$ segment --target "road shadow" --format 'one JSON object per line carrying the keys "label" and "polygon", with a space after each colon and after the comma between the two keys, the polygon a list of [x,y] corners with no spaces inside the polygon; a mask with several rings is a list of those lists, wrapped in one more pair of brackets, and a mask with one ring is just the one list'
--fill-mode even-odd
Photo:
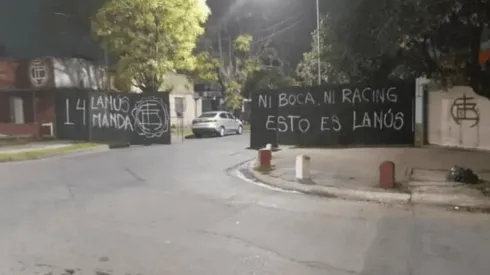
{"label": "road shadow", "polygon": [[184,137],[186,138],[184,139],[204,139],[217,138],[217,136],[213,135],[206,135],[198,137],[197,137],[194,135],[188,135]]}

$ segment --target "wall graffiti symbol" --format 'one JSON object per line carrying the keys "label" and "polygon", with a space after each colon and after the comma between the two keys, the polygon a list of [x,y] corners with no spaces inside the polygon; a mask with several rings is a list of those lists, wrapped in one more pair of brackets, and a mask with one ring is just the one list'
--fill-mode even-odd
{"label": "wall graffiti symbol", "polygon": [[46,64],[41,60],[34,60],[29,64],[29,68],[30,80],[31,82],[34,87],[42,87],[46,84],[49,79],[49,70]]}
{"label": "wall graffiti symbol", "polygon": [[136,103],[132,111],[132,115],[134,120],[134,124],[136,132],[141,136],[145,136],[147,138],[154,138],[161,137],[165,133],[169,131],[169,115],[168,106],[162,101],[155,97],[147,97],[143,98]]}
{"label": "wall graffiti symbol", "polygon": [[462,121],[473,121],[473,125],[470,125],[471,128],[475,126],[479,123],[480,118],[479,113],[476,102],[474,97],[468,97],[464,93],[463,97],[455,99],[451,107],[451,114],[453,119],[456,123],[460,125]]}

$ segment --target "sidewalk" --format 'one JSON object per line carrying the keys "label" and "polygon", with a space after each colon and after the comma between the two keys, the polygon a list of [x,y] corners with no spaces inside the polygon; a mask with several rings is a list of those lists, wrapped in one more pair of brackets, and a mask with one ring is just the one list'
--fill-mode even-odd
{"label": "sidewalk", "polygon": [[26,141],[25,143],[21,144],[14,142],[11,145],[5,141],[0,147],[0,163],[6,162],[32,160],[43,158],[74,153],[88,152],[106,150],[110,148],[107,145],[83,142],[63,141],[57,140],[51,141]]}
{"label": "sidewalk", "polygon": [[[464,184],[449,183],[445,181],[446,172],[454,165],[472,169],[483,179],[490,180],[490,152],[474,151],[455,149],[431,147],[427,148],[359,148],[337,149],[291,149],[277,152],[273,154],[273,161],[274,169],[266,174],[260,173],[249,167],[249,171],[261,181],[278,187],[310,193],[353,198],[389,202],[438,204],[439,205],[455,205],[471,207],[490,207],[490,198],[483,195],[482,191],[483,185],[472,186]],[[389,190],[385,190],[378,187],[378,172],[380,163],[387,160],[395,162],[396,178],[399,188]],[[312,185],[298,184],[295,177],[295,157],[301,154],[311,156],[311,165]]]}
{"label": "sidewalk", "polygon": [[32,151],[46,150],[63,148],[66,147],[73,145],[73,143],[71,142],[55,141],[51,141],[47,142],[32,142],[21,145],[1,146],[0,147],[0,154],[11,154],[27,152]]}

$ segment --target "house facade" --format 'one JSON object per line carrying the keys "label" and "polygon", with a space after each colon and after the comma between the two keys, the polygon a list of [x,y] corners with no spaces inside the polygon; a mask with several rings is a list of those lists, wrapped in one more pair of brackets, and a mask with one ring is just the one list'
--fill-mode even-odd
{"label": "house facade", "polygon": [[[171,73],[166,75],[165,84],[168,88],[165,90],[170,90],[169,96],[171,119],[171,123],[173,127],[182,126],[189,127],[192,123],[193,120],[205,112],[223,110],[224,108],[224,97],[220,90],[219,85],[213,84],[193,84],[183,75]],[[141,93],[142,91],[136,87],[132,87],[131,92]]]}
{"label": "house facade", "polygon": [[0,135],[17,136],[32,136],[36,138],[47,135],[53,136],[55,132],[56,116],[54,100],[56,92],[64,88],[75,88],[99,90],[107,87],[107,81],[106,74],[104,69],[90,62],[81,59],[65,58],[42,57],[33,59],[16,59],[10,58],[0,59]]}

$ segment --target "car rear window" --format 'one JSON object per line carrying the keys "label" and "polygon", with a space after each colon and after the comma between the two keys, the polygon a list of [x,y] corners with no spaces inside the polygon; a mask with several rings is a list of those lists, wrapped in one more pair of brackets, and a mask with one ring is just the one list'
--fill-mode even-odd
{"label": "car rear window", "polygon": [[200,115],[199,118],[210,118],[215,117],[217,113],[204,113]]}

